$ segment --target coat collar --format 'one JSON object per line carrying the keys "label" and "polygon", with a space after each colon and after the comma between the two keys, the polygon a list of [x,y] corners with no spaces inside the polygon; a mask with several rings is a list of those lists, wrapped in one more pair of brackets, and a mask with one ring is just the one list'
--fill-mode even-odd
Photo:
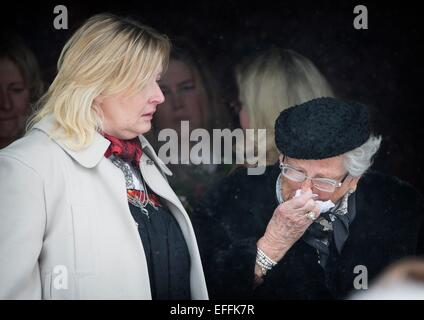
{"label": "coat collar", "polygon": [[[67,154],[84,167],[88,168],[92,168],[98,165],[98,164],[104,157],[106,151],[110,144],[110,141],[106,139],[100,134],[96,132],[91,145],[84,149],[76,151],[69,148],[67,145],[68,140],[61,138],[51,137]],[[143,151],[148,153],[149,157],[159,166],[162,171],[168,175],[172,175],[172,173],[163,162],[156,154],[153,148],[144,136],[140,135],[139,137]],[[49,136],[55,127],[56,121],[52,115],[48,115],[34,125],[33,129],[41,130]]]}
{"label": "coat collar", "polygon": [[172,173],[164,163],[156,154],[156,153],[153,148],[148,141],[143,135],[139,135],[139,139],[144,153],[147,153],[160,168],[165,174],[170,176],[174,175]]}

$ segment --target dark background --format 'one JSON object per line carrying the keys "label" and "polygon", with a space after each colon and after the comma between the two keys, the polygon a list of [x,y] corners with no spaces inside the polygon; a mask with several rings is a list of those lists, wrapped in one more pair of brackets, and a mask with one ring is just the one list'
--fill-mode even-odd
{"label": "dark background", "polygon": [[[416,3],[409,1],[400,1],[396,3],[363,1],[257,1],[253,4],[242,1],[176,1],[172,2],[156,1],[122,1],[59,1],[35,3],[17,2],[1,9],[1,27],[10,29],[20,34],[35,53],[42,67],[44,80],[49,83],[55,75],[55,65],[61,49],[72,32],[87,18],[94,14],[107,11],[122,15],[131,15],[172,37],[183,35],[192,38],[203,51],[218,77],[222,90],[222,100],[228,104],[238,94],[234,91],[233,66],[242,57],[272,43],[295,50],[311,59],[328,79],[340,97],[357,100],[369,105],[373,111],[375,131],[384,135],[383,145],[373,167],[381,171],[398,176],[411,183],[424,193],[423,171],[424,153],[421,149],[424,131],[420,116],[423,87],[421,79],[423,68],[421,57],[423,34],[421,24],[424,16]],[[53,8],[60,3],[68,8],[69,30],[54,30],[53,23],[54,17]],[[353,8],[360,3],[368,7],[368,30],[356,30],[353,26],[354,17]]]}

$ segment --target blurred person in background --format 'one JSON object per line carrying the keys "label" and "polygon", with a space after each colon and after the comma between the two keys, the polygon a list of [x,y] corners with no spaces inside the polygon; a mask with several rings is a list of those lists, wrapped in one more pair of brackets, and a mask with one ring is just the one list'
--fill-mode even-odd
{"label": "blurred person in background", "polygon": [[266,129],[266,142],[255,140],[253,144],[256,150],[258,144],[266,143],[266,165],[273,166],[278,159],[279,152],[275,145],[274,132],[275,121],[280,112],[291,106],[319,97],[329,97],[334,96],[333,90],[327,80],[314,64],[314,63],[304,56],[292,50],[275,47],[270,47],[246,58],[236,66],[235,73],[239,95],[239,100],[235,106],[239,119],[240,124],[243,129]]}
{"label": "blurred person in background", "polygon": [[[211,144],[210,164],[192,164],[193,156],[197,156],[196,152],[191,154],[192,146],[198,141],[187,141],[188,136],[183,136],[181,130],[182,121],[188,121],[188,135],[195,129],[206,129],[212,138],[212,130],[227,127],[227,113],[224,109],[218,92],[219,87],[206,59],[199,49],[192,42],[185,38],[176,38],[173,42],[169,65],[162,77],[160,83],[165,99],[158,110],[154,122],[154,135],[150,135],[151,142],[159,147],[164,143],[158,140],[160,131],[164,129],[172,129],[177,132],[179,145],[178,154],[170,154],[175,162],[168,165],[174,175],[168,179],[171,185],[189,212],[196,206],[198,202],[216,181],[223,177],[230,169],[232,165],[216,164],[212,163],[214,150]],[[188,154],[182,154],[181,147],[184,142],[189,145]]]}
{"label": "blurred person in background", "polygon": [[43,92],[43,84],[38,64],[34,54],[23,42],[17,35],[3,31],[0,35],[0,149],[5,147],[15,140],[21,137],[24,133],[27,120],[32,111],[32,104],[36,102]]}
{"label": "blurred person in background", "polygon": [[422,257],[407,257],[396,262],[387,267],[377,279],[371,283],[369,288],[354,291],[348,297],[348,299],[355,300],[424,300],[424,258]]}

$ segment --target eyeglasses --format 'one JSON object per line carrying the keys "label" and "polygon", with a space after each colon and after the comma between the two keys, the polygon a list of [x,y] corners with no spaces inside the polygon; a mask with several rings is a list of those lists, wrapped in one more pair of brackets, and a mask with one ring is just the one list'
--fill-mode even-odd
{"label": "eyeglasses", "polygon": [[346,178],[348,174],[345,176],[341,182],[333,179],[323,178],[313,178],[309,177],[303,172],[296,169],[289,165],[280,163],[282,175],[290,180],[298,183],[302,183],[306,180],[309,179],[312,183],[315,188],[324,192],[332,193],[333,192],[342,185],[343,182]]}

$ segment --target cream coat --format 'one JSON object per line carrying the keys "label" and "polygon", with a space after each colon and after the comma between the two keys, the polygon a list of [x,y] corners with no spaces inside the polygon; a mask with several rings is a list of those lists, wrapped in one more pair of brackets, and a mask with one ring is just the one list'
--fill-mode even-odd
{"label": "cream coat", "polygon": [[[0,151],[0,299],[152,299],[145,256],[137,227],[131,215],[127,200],[125,182],[122,172],[103,156],[110,142],[97,133],[91,146],[80,152],[75,152],[66,147],[64,141],[50,139],[48,134],[53,124],[52,118],[44,118],[26,136]],[[165,174],[172,174],[157,156],[145,137],[139,136],[144,151],[140,163],[140,170],[148,186],[161,197],[177,220],[187,243],[191,258],[191,269],[190,274],[192,299],[207,299],[208,295],[196,240],[188,215],[167,182]]]}

